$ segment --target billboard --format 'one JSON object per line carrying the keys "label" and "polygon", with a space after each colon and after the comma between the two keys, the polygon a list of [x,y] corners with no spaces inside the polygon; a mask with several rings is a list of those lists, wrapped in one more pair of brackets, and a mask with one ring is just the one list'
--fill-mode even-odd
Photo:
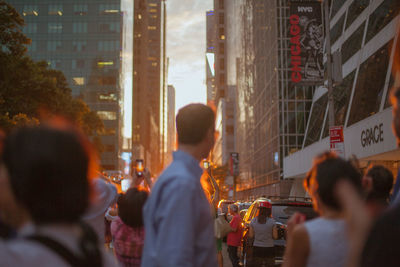
{"label": "billboard", "polygon": [[323,58],[323,41],[324,43],[322,16],[321,2],[317,1],[292,1],[290,4],[290,12],[289,23],[290,27],[289,31],[290,47],[290,79],[293,84],[303,84],[312,85],[323,84],[324,77]]}

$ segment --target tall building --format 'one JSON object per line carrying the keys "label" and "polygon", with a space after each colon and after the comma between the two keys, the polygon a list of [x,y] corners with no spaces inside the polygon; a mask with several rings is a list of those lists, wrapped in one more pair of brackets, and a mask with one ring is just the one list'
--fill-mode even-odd
{"label": "tall building", "polygon": [[[333,87],[335,124],[344,127],[344,154],[346,158],[353,155],[357,157],[361,168],[365,168],[372,164],[380,164],[390,168],[395,175],[400,165],[400,154],[394,137],[391,130],[392,110],[389,98],[391,87],[399,85],[399,70],[393,68],[394,54],[398,55],[398,35],[396,29],[398,25],[400,4],[397,0],[356,1],[346,0],[333,0],[330,10],[330,22],[332,51],[340,51],[342,58],[343,81]],[[313,98],[311,112],[302,149],[284,159],[284,178],[296,178],[291,194],[299,196],[305,194],[299,178],[303,176],[311,166],[311,159],[318,154],[330,148],[329,137],[327,89],[321,87],[316,90]],[[397,72],[396,78],[391,74]]]}
{"label": "tall building", "polygon": [[216,47],[215,49],[216,39],[216,33],[215,12],[212,10],[206,12],[206,39],[207,37],[206,44],[206,76],[207,98],[207,102],[212,104],[215,99],[215,55]]}
{"label": "tall building", "polygon": [[133,120],[133,159],[141,158],[144,159],[145,164],[155,175],[163,169],[163,150],[165,149],[166,135],[164,134],[166,125],[165,113],[166,107],[167,77],[166,39],[166,5],[165,0],[139,0],[135,2],[135,16],[134,41],[135,45],[134,56],[134,67]]}
{"label": "tall building", "polygon": [[132,90],[132,51],[133,47],[131,38],[123,33],[130,33],[132,25],[133,7],[132,1],[124,0],[109,0],[105,1],[89,0],[82,0],[78,2],[57,0],[49,1],[8,0],[23,17],[25,21],[24,33],[33,40],[29,48],[29,55],[36,61],[42,60],[47,61],[50,67],[62,71],[65,75],[75,97],[82,97],[92,110],[96,111],[105,124],[105,130],[100,138],[104,146],[104,151],[101,156],[101,164],[104,169],[114,170],[121,168],[120,153],[125,149],[129,149],[131,135],[130,108],[130,102]]}
{"label": "tall building", "polygon": [[165,165],[169,165],[172,161],[172,153],[176,148],[176,136],[175,115],[175,89],[173,85],[168,85],[168,106],[167,110],[168,118],[167,124],[168,126],[168,132],[167,136],[168,140],[167,142],[166,149]]}
{"label": "tall building", "polygon": [[[218,91],[221,82],[225,81],[225,87],[221,87],[227,96],[233,93],[235,106],[234,130],[235,134],[235,149],[239,154],[239,168],[240,174],[236,181],[237,185],[237,198],[242,199],[254,198],[262,195],[271,196],[277,195],[289,196],[292,180],[283,180],[283,158],[291,153],[301,149],[314,90],[313,86],[295,86],[290,83],[290,70],[289,61],[290,41],[287,37],[288,25],[289,0],[267,1],[248,0],[230,1],[214,0],[214,7],[223,8],[224,12],[217,13],[219,29],[217,31],[221,40],[217,48],[218,55],[224,50],[224,56],[216,59],[216,78]],[[218,68],[222,67],[223,61],[225,68],[218,73]]]}

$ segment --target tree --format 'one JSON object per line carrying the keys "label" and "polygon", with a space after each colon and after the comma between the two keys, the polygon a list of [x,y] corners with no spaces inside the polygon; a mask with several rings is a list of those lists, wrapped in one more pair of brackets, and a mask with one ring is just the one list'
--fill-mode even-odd
{"label": "tree", "polygon": [[88,135],[95,136],[104,129],[102,121],[95,112],[91,111],[84,101],[80,99],[73,98],[69,87],[65,77],[61,71],[49,69],[47,62],[34,62],[26,53],[26,45],[30,45],[30,39],[25,36],[22,32],[22,28],[24,24],[23,19],[13,7],[2,0],[0,0],[0,42],[1,46],[0,53],[0,128],[9,129],[19,125],[30,124],[38,122],[43,114],[49,114],[60,115],[78,124],[84,131]]}

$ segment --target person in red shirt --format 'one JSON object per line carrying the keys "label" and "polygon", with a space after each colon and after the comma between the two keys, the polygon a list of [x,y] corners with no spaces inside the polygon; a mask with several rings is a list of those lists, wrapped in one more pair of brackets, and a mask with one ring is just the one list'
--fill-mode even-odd
{"label": "person in red shirt", "polygon": [[238,213],[238,206],[232,203],[229,207],[229,212],[232,216],[233,217],[230,223],[231,229],[232,227],[232,232],[228,233],[227,237],[228,253],[233,267],[239,267],[239,259],[237,254],[237,250],[240,245],[242,236],[243,229],[242,226],[242,221],[240,216]]}

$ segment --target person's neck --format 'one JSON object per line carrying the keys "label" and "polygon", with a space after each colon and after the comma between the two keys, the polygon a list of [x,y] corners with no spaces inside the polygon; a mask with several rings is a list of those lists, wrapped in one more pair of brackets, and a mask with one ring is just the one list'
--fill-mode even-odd
{"label": "person's neck", "polygon": [[200,162],[203,158],[202,159],[202,154],[199,150],[197,146],[184,144],[178,144],[178,150],[182,151],[190,155],[196,159],[196,160]]}
{"label": "person's neck", "polygon": [[321,217],[323,217],[327,219],[340,219],[344,217],[343,213],[340,211],[335,210],[330,208],[325,207],[321,207]]}

